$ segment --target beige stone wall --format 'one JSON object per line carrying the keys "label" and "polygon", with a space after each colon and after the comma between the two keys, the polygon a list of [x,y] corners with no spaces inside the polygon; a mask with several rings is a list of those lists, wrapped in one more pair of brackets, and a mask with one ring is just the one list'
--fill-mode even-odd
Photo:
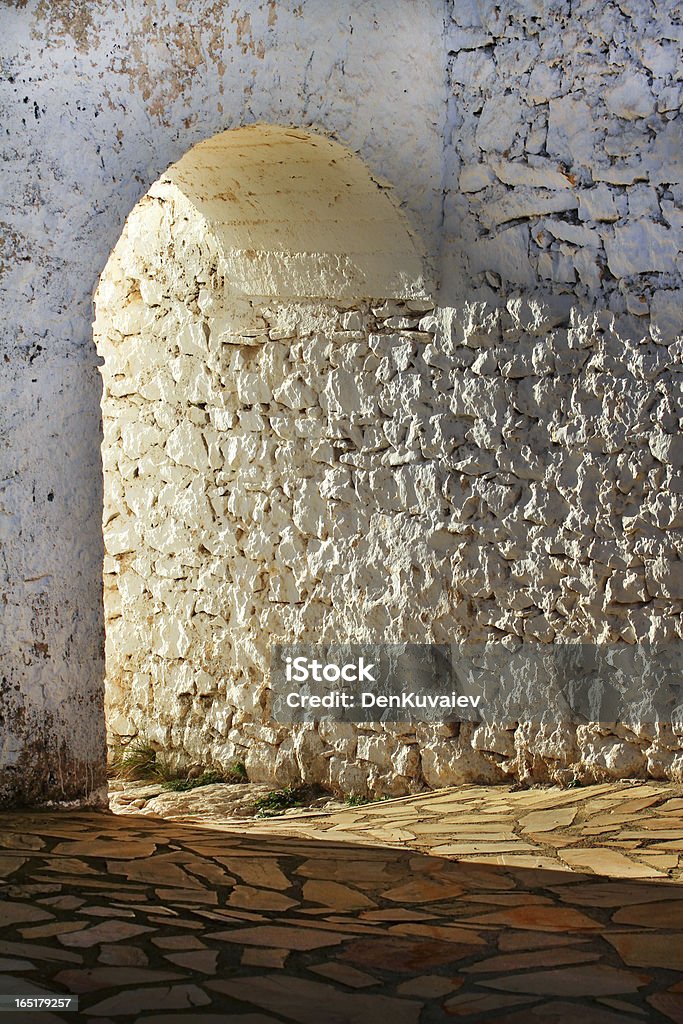
{"label": "beige stone wall", "polygon": [[504,310],[481,302],[436,309],[431,299],[260,299],[237,293],[223,244],[176,184],[160,182],[131,215],[98,290],[95,331],[103,366],[105,596],[108,724],[113,745],[138,734],[184,761],[246,762],[251,779],[276,783],[320,782],[342,792],[403,793],[420,786],[515,778],[566,782],[646,773],[679,779],[683,770],[681,739],[670,726],[531,725],[503,718],[497,725],[277,725],[268,716],[269,649],[273,642],[504,641],[513,651],[522,644],[674,642],[680,639],[683,584],[677,550],[680,504],[676,489],[677,348],[634,340],[625,323],[604,314],[581,317],[566,304],[511,299]]}

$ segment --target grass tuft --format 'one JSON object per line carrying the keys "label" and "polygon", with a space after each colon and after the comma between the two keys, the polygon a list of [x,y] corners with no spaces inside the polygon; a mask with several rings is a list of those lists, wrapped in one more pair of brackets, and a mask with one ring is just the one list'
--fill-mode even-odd
{"label": "grass tuft", "polygon": [[128,781],[152,781],[168,779],[177,774],[177,770],[169,760],[160,756],[154,747],[147,740],[141,739],[130,743],[116,752],[111,761],[109,772],[110,776]]}
{"label": "grass tuft", "polygon": [[273,791],[255,801],[256,816],[261,818],[275,816],[290,808],[295,807],[305,806],[314,799],[322,794],[323,790],[319,786],[303,785]]}

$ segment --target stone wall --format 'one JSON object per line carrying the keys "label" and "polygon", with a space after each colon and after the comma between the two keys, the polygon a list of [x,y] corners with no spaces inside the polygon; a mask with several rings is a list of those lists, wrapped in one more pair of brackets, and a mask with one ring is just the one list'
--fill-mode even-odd
{"label": "stone wall", "polygon": [[461,0],[449,5],[445,38],[450,109],[447,128],[446,213],[443,248],[446,281],[450,296],[481,287],[498,298],[513,289],[571,295],[581,309],[605,309],[634,316],[632,330],[668,344],[681,332],[681,228],[683,224],[683,135],[680,112],[683,93],[680,56],[683,33],[679,3],[654,4],[643,0],[584,0],[580,4],[562,0],[502,0],[496,3]]}
{"label": "stone wall", "polygon": [[675,485],[680,397],[678,349],[629,335],[629,321],[605,312],[581,316],[559,297],[549,304],[513,297],[504,309],[482,302],[435,309],[433,300],[332,302],[247,300],[234,293],[222,254],[205,223],[174,186],[161,184],[137,207],[110,262],[98,292],[96,334],[104,362],[105,586],[108,720],[112,745],[140,735],[183,762],[245,763],[252,780],[277,783],[320,782],[344,793],[403,793],[421,786],[514,778],[566,782],[645,774],[682,779],[681,737],[669,726],[573,725],[563,720],[541,728],[508,718],[497,725],[277,725],[268,715],[269,649],[274,642],[493,641],[514,650],[524,643],[660,644],[680,640],[683,580],[678,550],[683,509]]}
{"label": "stone wall", "polygon": [[74,0],[68,4],[25,0],[1,6],[0,102],[4,142],[1,161],[0,293],[3,301],[0,424],[3,448],[0,575],[2,589],[0,723],[0,802],[102,798],[104,778],[102,559],[101,383],[92,338],[92,294],[132,207],[168,167],[196,144],[226,129],[260,122],[309,128],[340,138],[395,195],[435,253],[442,210],[443,16],[441,0],[346,0],[340,5],[318,0],[302,3],[196,0],[170,5],[153,0]]}
{"label": "stone wall", "polygon": [[[681,10],[677,3],[511,0],[414,3],[410,0],[244,4],[189,0],[178,10],[141,0],[119,5],[91,0],[60,6],[29,0],[3,8],[3,216],[0,284],[7,311],[3,324],[2,436],[6,445],[0,514],[3,668],[0,745],[0,801],[101,798],[104,775],[99,384],[91,333],[91,295],[127,215],[163,171],[196,143],[225,129],[261,121],[331,133],[364,159],[371,173],[421,231],[443,284],[432,344],[452,346],[437,372],[454,375],[456,438],[434,438],[433,462],[440,444],[459,443],[455,477],[468,517],[456,545],[460,559],[443,596],[454,628],[481,628],[541,637],[596,634],[623,643],[678,631],[680,556],[679,480],[681,248]],[[646,771],[676,775],[679,740],[665,730],[659,738],[586,727],[577,735],[542,736],[520,729],[493,737],[464,726],[457,736],[421,736],[422,772],[431,781],[460,778],[451,765],[473,765],[469,777],[499,778],[507,771],[561,777],[563,762],[619,774]],[[416,433],[389,438],[415,453]],[[417,526],[416,513],[392,509]]]}

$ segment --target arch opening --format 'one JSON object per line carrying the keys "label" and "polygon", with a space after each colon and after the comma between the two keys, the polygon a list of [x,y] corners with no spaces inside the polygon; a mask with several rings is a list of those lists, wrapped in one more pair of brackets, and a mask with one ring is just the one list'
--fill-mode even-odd
{"label": "arch opening", "polygon": [[391,742],[379,763],[361,771],[355,761],[357,738],[349,725],[281,727],[268,718],[267,671],[272,642],[425,638],[425,624],[397,591],[412,572],[406,553],[406,529],[420,529],[418,519],[444,504],[432,466],[411,470],[411,441],[403,436],[401,401],[396,393],[393,408],[382,409],[376,380],[388,382],[430,343],[434,305],[424,256],[400,213],[357,156],[330,139],[286,127],[256,126],[225,132],[195,147],[156,182],[132,212],[101,278],[96,295],[95,337],[102,365],[107,727],[111,747],[141,736],[178,763],[246,764],[251,780],[286,784],[317,781],[343,792],[402,791],[420,783],[414,766],[395,767]]}

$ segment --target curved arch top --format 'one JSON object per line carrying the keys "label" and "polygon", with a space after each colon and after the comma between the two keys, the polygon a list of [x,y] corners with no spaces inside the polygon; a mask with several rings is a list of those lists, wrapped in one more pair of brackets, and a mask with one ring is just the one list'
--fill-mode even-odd
{"label": "curved arch top", "polygon": [[235,290],[247,296],[355,300],[367,298],[422,298],[432,291],[423,255],[404,218],[358,156],[327,137],[291,127],[256,125],[229,130],[196,145],[162,176],[150,192],[171,185],[179,189],[206,222],[223,255],[226,275]]}

